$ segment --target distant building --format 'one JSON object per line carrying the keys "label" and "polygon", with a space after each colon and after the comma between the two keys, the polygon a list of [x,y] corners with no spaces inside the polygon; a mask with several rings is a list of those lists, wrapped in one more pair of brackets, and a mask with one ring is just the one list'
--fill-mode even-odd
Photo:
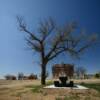
{"label": "distant building", "polygon": [[52,68],[53,79],[54,78],[58,78],[60,76],[68,76],[69,78],[73,77],[74,71],[74,65],[68,64],[55,64]]}
{"label": "distant building", "polygon": [[18,73],[18,80],[33,80],[38,79],[37,75],[33,74],[31,74],[27,76],[22,73]]}
{"label": "distant building", "polygon": [[23,76],[23,80],[34,80],[38,79],[37,76],[37,75],[32,74],[28,76]]}
{"label": "distant building", "polygon": [[12,75],[6,75],[5,78],[7,80],[16,80],[16,76]]}
{"label": "distant building", "polygon": [[34,80],[38,79],[37,76],[38,75],[30,74],[28,77],[29,80]]}

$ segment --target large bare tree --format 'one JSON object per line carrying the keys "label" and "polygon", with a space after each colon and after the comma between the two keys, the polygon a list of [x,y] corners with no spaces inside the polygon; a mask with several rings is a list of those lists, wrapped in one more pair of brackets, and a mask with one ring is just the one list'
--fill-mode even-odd
{"label": "large bare tree", "polygon": [[67,53],[71,54],[71,56],[79,57],[81,53],[82,52],[87,48],[94,44],[95,39],[96,39],[95,35],[87,36],[81,34],[77,35],[76,34],[75,30],[77,29],[77,24],[74,22],[60,26],[58,26],[52,18],[47,18],[49,19],[40,22],[40,25],[38,29],[38,32],[36,33],[30,31],[27,26],[24,22],[23,18],[19,17],[17,17],[17,20],[19,24],[20,30],[26,32],[28,35],[27,39],[26,39],[28,44],[31,48],[33,50],[39,53],[41,61],[41,84],[44,85],[45,85],[46,75],[46,66],[48,63],[50,61],[58,56],[63,53],[67,54]]}

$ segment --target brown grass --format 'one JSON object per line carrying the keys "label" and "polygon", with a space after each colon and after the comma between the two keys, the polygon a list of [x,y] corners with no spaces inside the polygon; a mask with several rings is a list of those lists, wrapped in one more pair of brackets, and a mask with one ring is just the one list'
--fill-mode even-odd
{"label": "brown grass", "polygon": [[[38,85],[40,85],[40,80],[28,81],[30,80],[14,81],[0,80],[0,100],[57,100],[58,97],[59,99],[60,100],[65,100],[64,98],[68,98],[66,100],[100,100],[100,93],[97,91],[93,89],[85,90],[80,90],[64,89],[45,89],[41,88],[41,91],[35,93],[34,91],[34,93],[30,90],[32,90],[32,84],[33,86]],[[91,80],[75,80],[76,83],[82,83],[80,82],[89,83],[100,83],[100,79],[98,80],[93,79]]]}

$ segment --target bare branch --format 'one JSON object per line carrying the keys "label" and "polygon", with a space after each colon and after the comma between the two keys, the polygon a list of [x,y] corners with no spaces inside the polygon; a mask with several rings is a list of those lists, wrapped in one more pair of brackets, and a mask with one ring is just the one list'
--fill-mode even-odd
{"label": "bare branch", "polygon": [[56,26],[55,23],[52,18],[49,18],[49,19],[42,22],[41,20],[40,25],[40,27],[38,29],[39,33],[43,34],[42,35],[42,41],[46,41],[44,40],[52,33]]}
{"label": "bare branch", "polygon": [[27,42],[29,46],[33,49],[38,52],[41,52],[41,46],[35,42],[33,42],[28,39],[26,39]]}
{"label": "bare branch", "polygon": [[25,32],[29,34],[32,40],[36,40],[36,41],[40,42],[40,39],[37,38],[34,34],[35,33],[31,33],[26,27],[26,24],[24,22],[22,17],[17,16],[17,20],[19,24],[20,30]]}

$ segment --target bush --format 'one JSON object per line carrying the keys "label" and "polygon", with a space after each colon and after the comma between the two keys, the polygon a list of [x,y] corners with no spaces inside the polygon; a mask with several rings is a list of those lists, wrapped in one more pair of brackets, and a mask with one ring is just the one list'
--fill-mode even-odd
{"label": "bush", "polygon": [[32,80],[33,79],[37,79],[37,75],[31,74],[28,76],[29,77],[27,78]]}
{"label": "bush", "polygon": [[100,78],[100,73],[96,73],[95,76],[95,78]]}

